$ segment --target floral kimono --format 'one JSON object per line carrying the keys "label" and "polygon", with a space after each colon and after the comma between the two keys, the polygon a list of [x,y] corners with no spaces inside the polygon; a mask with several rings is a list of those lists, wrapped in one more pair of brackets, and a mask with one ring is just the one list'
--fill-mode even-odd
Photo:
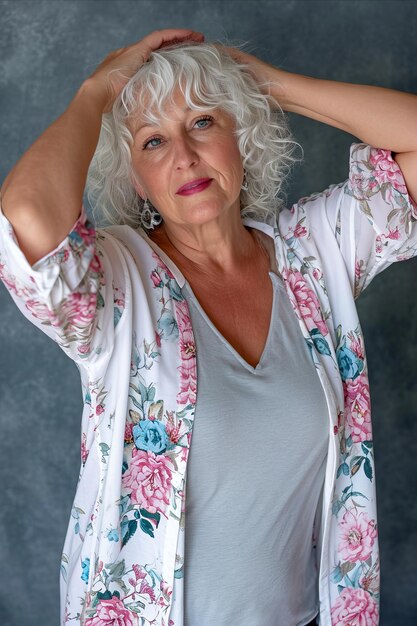
{"label": "floral kimono", "polygon": [[[183,626],[183,570],[186,521],[186,471],[198,386],[195,345],[188,307],[180,289],[186,281],[179,270],[144,232],[124,225],[94,230],[83,209],[70,234],[57,248],[31,267],[18,246],[12,227],[0,212],[0,276],[22,313],[61,346],[79,369],[84,396],[80,474],[62,555],[61,578],[61,624],[137,626]],[[401,171],[389,151],[354,142],[350,150],[349,180],[300,200],[289,209],[281,210],[274,227],[251,219],[243,221],[269,243],[272,269],[280,274],[327,399],[329,435],[321,527],[313,540],[319,555],[320,626],[339,626],[353,622],[373,626],[379,623],[379,568],[373,452],[367,360],[355,300],[373,277],[394,261],[405,260],[417,254],[417,206],[409,196]]]}

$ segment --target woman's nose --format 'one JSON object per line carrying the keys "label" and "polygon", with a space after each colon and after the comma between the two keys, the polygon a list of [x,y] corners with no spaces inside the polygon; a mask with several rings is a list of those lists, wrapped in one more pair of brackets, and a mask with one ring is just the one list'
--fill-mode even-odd
{"label": "woman's nose", "polygon": [[194,164],[198,162],[199,158],[194,146],[192,145],[192,141],[186,136],[180,136],[182,137],[177,137],[175,141],[174,152],[175,165],[177,169],[182,169],[187,168]]}

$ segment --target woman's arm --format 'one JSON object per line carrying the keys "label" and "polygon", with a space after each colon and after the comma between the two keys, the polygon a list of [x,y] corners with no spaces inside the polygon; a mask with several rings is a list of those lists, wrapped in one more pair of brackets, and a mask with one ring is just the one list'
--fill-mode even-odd
{"label": "woman's arm", "polygon": [[103,100],[96,96],[94,91],[83,84],[65,112],[50,125],[20,159],[5,179],[1,191],[3,213],[11,223],[22,251],[31,265],[51,251],[64,239],[79,216],[88,168],[96,147],[100,131],[103,106]]}
{"label": "woman's arm", "polygon": [[82,85],[64,113],[51,124],[20,159],[5,179],[1,189],[2,211],[12,225],[21,249],[31,265],[51,251],[64,239],[79,216],[88,169],[98,142],[103,113],[110,112],[114,101],[129,79],[147,59],[152,51],[171,42],[191,39],[200,42],[204,36],[191,30],[179,29],[166,29],[153,32],[137,43],[110,53],[87,80]]}
{"label": "woman's arm", "polygon": [[339,128],[357,137],[363,142],[379,148],[391,150],[402,171],[409,193],[413,199],[417,202],[417,95],[381,87],[355,84],[319,79],[278,71],[280,84],[271,87],[271,94],[281,105],[284,110],[297,113]]}
{"label": "woman's arm", "polygon": [[395,159],[402,170],[410,195],[417,201],[417,95],[381,87],[354,84],[329,80],[318,79],[281,70],[252,56],[232,48],[226,48],[237,61],[246,64],[258,82],[269,84],[269,92],[285,111],[294,112],[341,129],[357,137],[363,142],[378,148],[388,149],[395,153]]}

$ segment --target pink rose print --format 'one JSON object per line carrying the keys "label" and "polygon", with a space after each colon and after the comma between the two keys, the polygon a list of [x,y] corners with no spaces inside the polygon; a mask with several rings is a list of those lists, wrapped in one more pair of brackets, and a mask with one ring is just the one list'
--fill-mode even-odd
{"label": "pink rose print", "polygon": [[364,345],[363,341],[362,336],[351,331],[347,333],[350,343],[350,348],[356,355],[359,359],[364,360],[365,358],[364,349]]}
{"label": "pink rose print", "polygon": [[384,246],[388,245],[387,239],[396,240],[401,239],[401,234],[399,230],[398,225],[394,230],[389,228],[388,229],[388,234],[383,233],[377,236],[375,242],[375,250],[377,254],[381,254],[383,250]]}
{"label": "pink rose print", "polygon": [[87,439],[86,434],[85,432],[82,433],[81,450],[81,461],[84,466],[86,462],[89,454],[89,451],[86,446]]}
{"label": "pink rose print", "polygon": [[132,566],[133,572],[134,570],[136,580],[143,580],[146,576],[146,571],[140,566],[136,564],[133,564]]}
{"label": "pink rose print", "polygon": [[137,504],[141,507],[152,513],[159,511],[164,514],[169,503],[169,493],[171,488],[173,463],[171,459],[161,454],[157,455],[153,452],[134,449],[132,455],[130,466],[123,476],[122,481],[124,488],[132,490],[131,497],[133,504]]}
{"label": "pink rose print", "polygon": [[313,273],[314,278],[318,281],[322,278],[322,270],[319,268],[314,268]]}
{"label": "pink rose print", "polygon": [[77,348],[78,353],[82,355],[87,355],[90,353],[91,349],[91,344],[92,343],[88,342],[87,343],[79,345]]}
{"label": "pink rose print", "polygon": [[389,230],[388,235],[387,233],[386,238],[394,240],[398,240],[401,238],[401,234],[399,230],[398,225],[394,230],[390,229]]}
{"label": "pink rose print", "polygon": [[299,221],[296,226],[293,232],[294,237],[298,238],[305,237],[307,234],[307,230],[301,223],[301,221]]}
{"label": "pink rose print", "polygon": [[92,273],[98,274],[102,274],[103,272],[102,264],[101,263],[100,258],[98,254],[94,254],[90,262],[89,269]]}
{"label": "pink rose print", "polygon": [[184,405],[189,403],[194,404],[196,403],[196,393],[197,387],[196,383],[195,366],[193,362],[189,361],[183,361],[182,365],[179,366],[180,380],[180,390],[177,396],[177,402]]}
{"label": "pink rose print", "polygon": [[342,539],[338,546],[343,560],[352,562],[361,561],[366,561],[371,554],[377,533],[374,519],[370,521],[366,513],[362,513],[356,514],[352,511],[347,511],[344,515],[339,527],[341,533]]}
{"label": "pink rose print", "polygon": [[385,183],[391,183],[393,187],[403,194],[407,194],[407,190],[401,170],[395,160],[393,159],[391,151],[383,149],[371,148],[370,153],[370,164],[374,166],[373,175],[380,186]]}
{"label": "pink rose print", "polygon": [[331,611],[332,619],[332,626],[378,626],[379,614],[377,603],[371,595],[362,589],[347,588],[343,589],[343,590],[337,599]]}
{"label": "pink rose print", "polygon": [[368,171],[364,172],[360,171],[351,171],[349,177],[349,185],[351,189],[352,193],[355,198],[362,199],[367,199],[377,191],[378,183],[373,177],[369,176]]}
{"label": "pink rose print", "polygon": [[169,606],[171,599],[173,589],[172,588],[165,580],[162,580],[160,584],[161,594],[158,599],[157,604],[162,607],[167,608]]}
{"label": "pink rose print", "polygon": [[30,299],[25,302],[26,307],[34,317],[44,323],[49,323],[54,326],[59,326],[58,316],[46,306],[46,305],[35,299]]}
{"label": "pink rose print", "polygon": [[282,273],[284,280],[288,281],[292,292],[293,292],[307,327],[309,331],[317,327],[323,336],[328,335],[328,328],[322,317],[320,310],[320,304],[316,295],[313,290],[309,288],[301,272],[284,269]]}
{"label": "pink rose print", "polygon": [[182,359],[188,360],[192,360],[195,358],[195,354],[196,350],[195,345],[193,334],[191,327],[188,327],[182,330],[180,341],[180,345],[181,355]]}
{"label": "pink rose print", "polygon": [[[93,293],[80,293],[76,292],[70,294],[61,304],[56,310],[49,309],[47,305],[33,298],[26,300],[25,306],[34,317],[42,322],[62,329],[62,333],[65,338],[68,336],[68,327],[70,330],[84,331],[90,328],[94,322],[96,309],[97,295]],[[91,345],[89,341],[85,340],[76,348],[81,355],[87,355],[91,349]]]}
{"label": "pink rose print", "polygon": [[[11,293],[14,293],[17,297],[28,298],[32,292],[16,280],[16,277],[9,273],[5,265],[0,262],[0,278]],[[33,283],[33,277],[31,277]]]}
{"label": "pink rose print", "polygon": [[133,423],[129,422],[126,422],[125,427],[124,439],[125,443],[132,443],[133,441]]}
{"label": "pink rose print", "polygon": [[140,586],[138,592],[141,595],[145,595],[145,594],[149,596],[151,601],[155,603],[156,597],[153,588],[145,581],[147,580],[142,580],[140,584]]}
{"label": "pink rose print", "polygon": [[182,359],[193,359],[195,356],[195,346],[189,311],[187,302],[185,300],[176,303],[175,309],[180,335],[180,347]]}
{"label": "pink rose print", "polygon": [[[88,219],[86,215],[81,214],[79,218],[74,226],[72,233],[77,233],[82,240],[85,246],[89,246],[95,243],[95,229],[93,224]],[[71,239],[71,243],[76,240]]]}
{"label": "pink rose print", "polygon": [[348,379],[343,382],[346,412],[346,424],[349,430],[353,442],[357,443],[364,441],[368,441],[372,439],[370,407],[370,399],[369,384],[365,374],[361,373],[356,379]]}
{"label": "pink rose print", "polygon": [[168,598],[172,595],[172,591],[173,591],[172,587],[164,580],[162,580],[160,584],[160,587],[163,594]]}
{"label": "pink rose print", "polygon": [[151,273],[151,279],[155,288],[157,288],[161,287],[162,283],[162,281],[161,277],[157,271],[158,270],[153,270]]}
{"label": "pink rose print", "polygon": [[190,444],[190,439],[187,434],[188,444],[188,449],[187,447],[183,447],[181,451],[181,457],[180,455],[181,461],[182,462],[186,462],[188,457],[188,452]]}
{"label": "pink rose print", "polygon": [[85,293],[73,292],[64,301],[60,310],[60,314],[62,318],[66,319],[67,323],[78,328],[87,328],[92,322],[95,316],[97,299],[97,295],[93,293]]}
{"label": "pink rose print", "polygon": [[180,391],[177,397],[177,401],[181,404],[186,404],[188,403],[195,404],[196,400],[197,383],[196,378],[196,350],[187,302],[185,301],[175,302],[175,307],[179,332],[179,338],[181,361],[179,368],[180,378]]}
{"label": "pink rose print", "polygon": [[110,599],[100,600],[97,606],[97,612],[95,616],[86,620],[85,622],[85,626],[138,626],[138,618],[136,614],[126,609],[122,601],[118,597],[114,596]]}
{"label": "pink rose print", "polygon": [[361,278],[362,274],[365,269],[363,260],[357,260],[355,263],[355,277],[357,282],[359,282],[360,278]]}
{"label": "pink rose print", "polygon": [[115,322],[116,326],[118,322],[119,322],[125,307],[125,295],[121,289],[115,286],[113,281],[112,286],[114,294],[114,304]]}
{"label": "pink rose print", "polygon": [[180,418],[177,423],[175,423],[173,411],[168,411],[167,413],[168,415],[166,423],[165,428],[171,442],[178,443],[181,435],[181,429],[183,422]]}
{"label": "pink rose print", "polygon": [[167,276],[173,280],[174,276],[168,267],[162,262],[160,258],[156,252],[152,252],[152,257],[157,261],[158,265],[158,267],[156,271],[162,270],[162,271],[166,272]]}

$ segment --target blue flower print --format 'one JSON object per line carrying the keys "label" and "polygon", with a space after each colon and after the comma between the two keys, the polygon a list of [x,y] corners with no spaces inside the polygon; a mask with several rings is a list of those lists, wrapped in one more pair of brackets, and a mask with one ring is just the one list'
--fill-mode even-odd
{"label": "blue flower print", "polygon": [[142,420],[133,427],[132,431],[135,445],[138,449],[151,451],[157,454],[163,453],[166,449],[169,442],[168,436],[166,432],[164,424],[163,424],[157,420]]}
{"label": "blue flower print", "polygon": [[[78,247],[83,245],[84,241],[80,233],[75,230],[74,230],[69,233],[68,237],[70,245],[72,244],[74,247]],[[85,227],[87,228],[91,228],[92,224],[87,220],[85,223]]]}
{"label": "blue flower print", "polygon": [[344,345],[337,350],[337,358],[339,369],[341,374],[342,380],[354,379],[360,374],[363,369],[363,362],[357,355]]}
{"label": "blue flower print", "polygon": [[120,309],[116,307],[114,307],[114,327],[116,327],[121,318],[122,314]]}
{"label": "blue flower print", "polygon": [[174,340],[178,338],[179,333],[177,324],[172,314],[169,310],[164,310],[161,315],[158,321],[158,328],[162,335],[165,339]]}
{"label": "blue flower print", "polygon": [[182,301],[184,298],[180,288],[178,284],[175,279],[171,279],[168,281],[168,285],[171,297],[175,300],[180,301]]}
{"label": "blue flower print", "polygon": [[82,568],[82,573],[81,578],[83,582],[88,583],[89,573],[90,564],[90,560],[88,557],[83,560],[81,564]]}
{"label": "blue flower print", "polygon": [[110,541],[115,541],[116,543],[119,539],[119,535],[117,530],[115,529],[113,529],[109,531],[107,535],[107,539]]}
{"label": "blue flower print", "polygon": [[331,354],[328,344],[326,340],[322,334],[317,328],[313,328],[310,332],[312,338],[317,351],[321,354],[330,356]]}

